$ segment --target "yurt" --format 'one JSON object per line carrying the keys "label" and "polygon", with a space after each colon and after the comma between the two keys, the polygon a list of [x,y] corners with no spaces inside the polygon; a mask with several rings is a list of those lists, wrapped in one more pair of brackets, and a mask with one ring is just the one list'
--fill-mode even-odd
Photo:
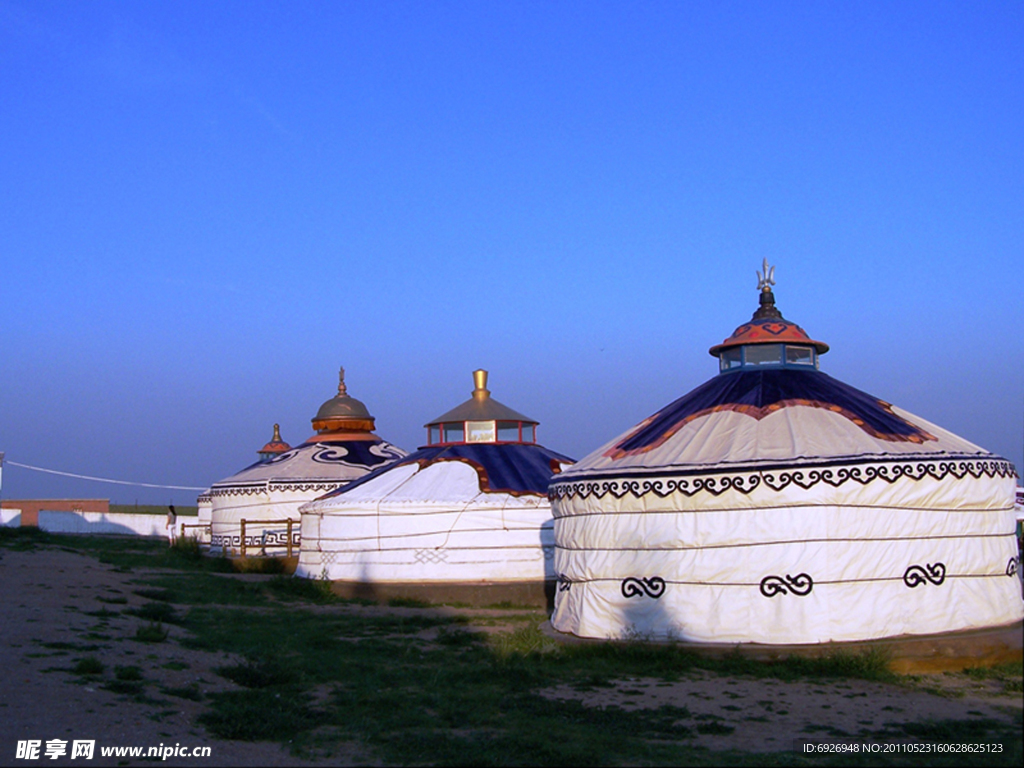
{"label": "yurt", "polygon": [[296,575],[332,580],[336,592],[370,596],[403,596],[482,603],[509,600],[545,604],[554,588],[552,518],[546,491],[551,477],[563,471],[573,461],[536,443],[537,422],[491,398],[485,370],[474,371],[475,388],[470,399],[427,424],[427,446],[302,508],[302,542]]}
{"label": "yurt", "polygon": [[[193,526],[185,525],[172,533],[172,538],[180,535],[191,536],[197,539],[201,547],[205,550],[210,549],[211,541],[213,500],[209,489],[197,497],[197,523]],[[257,452],[261,462],[274,458],[290,450],[291,446],[282,440],[280,433],[280,425],[275,423],[273,429],[273,437]]]}
{"label": "yurt", "polygon": [[407,454],[374,434],[375,421],[363,403],[349,395],[341,368],[337,394],[322,404],[312,421],[315,434],[295,449],[283,441],[276,423],[273,437],[259,452],[259,460],[232,476],[213,484],[200,498],[200,513],[208,505],[211,527],[211,552],[250,556],[297,555],[300,542],[300,507],[307,502],[347,484]]}
{"label": "yurt", "polygon": [[773,295],[774,267],[759,276],[760,303],[751,320],[709,351],[719,362],[718,374],[553,478],[551,486],[558,588],[552,625],[558,631],[584,637],[672,639],[702,643],[811,644],[935,634],[1012,625],[1024,618],[1013,510],[1016,468],[1008,461],[918,417],[820,372],[819,359],[829,348],[780,314]]}

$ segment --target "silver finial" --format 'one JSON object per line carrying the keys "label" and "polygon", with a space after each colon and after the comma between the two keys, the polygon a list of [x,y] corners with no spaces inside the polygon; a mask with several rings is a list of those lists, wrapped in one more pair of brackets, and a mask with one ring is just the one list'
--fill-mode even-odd
{"label": "silver finial", "polygon": [[758,280],[757,288],[763,292],[770,292],[771,286],[775,284],[774,273],[775,266],[769,267],[766,257],[762,264],[763,276],[761,271],[756,272]]}

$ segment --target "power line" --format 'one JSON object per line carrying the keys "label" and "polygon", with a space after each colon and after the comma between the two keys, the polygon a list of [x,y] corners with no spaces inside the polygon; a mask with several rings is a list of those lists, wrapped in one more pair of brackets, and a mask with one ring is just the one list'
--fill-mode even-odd
{"label": "power line", "polygon": [[201,487],[155,484],[125,481],[91,476],[48,469],[30,465],[24,464],[7,459],[4,463],[8,465],[15,466],[27,469],[56,475],[101,482],[132,486],[137,486],[153,488],[203,491],[208,489]]}

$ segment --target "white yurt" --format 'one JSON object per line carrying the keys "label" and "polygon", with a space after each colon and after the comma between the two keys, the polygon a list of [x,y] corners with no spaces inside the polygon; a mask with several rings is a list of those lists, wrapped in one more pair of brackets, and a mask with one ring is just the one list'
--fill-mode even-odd
{"label": "white yurt", "polygon": [[294,449],[282,440],[276,423],[273,437],[259,452],[259,460],[232,476],[213,484],[200,498],[200,514],[208,507],[211,527],[211,552],[235,555],[270,556],[297,555],[300,542],[300,507],[307,502],[347,484],[407,454],[373,433],[375,421],[363,403],[349,395],[341,368],[337,395],[322,404],[312,422],[316,434]]}
{"label": "white yurt", "polygon": [[1016,470],[1008,461],[910,413],[821,373],[818,359],[829,348],[783,317],[773,302],[774,268],[759,275],[760,306],[751,319],[709,352],[719,360],[719,374],[554,477],[550,490],[555,521],[555,565],[559,582],[552,624],[557,630],[583,637],[673,639],[706,643],[809,644],[931,634],[1011,625],[1024,617],[1013,511]]}
{"label": "white yurt", "polygon": [[340,593],[422,596],[429,599],[498,600],[506,599],[543,601],[545,582],[554,591],[552,518],[547,490],[550,479],[571,464],[571,460],[536,443],[537,422],[492,399],[487,388],[487,371],[476,370],[472,398],[427,424],[427,446],[302,508],[302,542],[296,575],[332,580]]}

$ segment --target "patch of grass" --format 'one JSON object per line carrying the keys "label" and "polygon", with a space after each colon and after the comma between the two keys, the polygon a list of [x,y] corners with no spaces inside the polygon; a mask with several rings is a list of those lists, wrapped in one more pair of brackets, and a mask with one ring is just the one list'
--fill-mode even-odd
{"label": "patch of grass", "polygon": [[482,636],[480,633],[443,626],[439,628],[436,642],[451,647],[466,647],[481,642]]}
{"label": "patch of grass", "polygon": [[98,675],[102,674],[106,667],[100,660],[92,656],[88,656],[81,659],[75,664],[71,671],[76,674],[83,675]]}
{"label": "patch of grass", "polygon": [[560,653],[564,650],[557,642],[545,636],[534,623],[518,628],[508,633],[498,633],[490,638],[490,642],[495,653],[501,658],[508,658],[515,655],[524,656],[540,653]]}
{"label": "patch of grass", "polygon": [[283,694],[269,689],[226,692],[211,694],[215,707],[197,717],[198,722],[219,738],[254,741],[291,739],[295,734],[312,729],[331,720],[324,712],[310,708],[299,694],[292,692]]}
{"label": "patch of grass", "polygon": [[179,698],[194,701],[201,701],[204,697],[196,682],[186,686],[176,687],[165,686],[160,689],[165,694]]}
{"label": "patch of grass", "polygon": [[176,671],[180,671],[191,668],[189,664],[184,662],[172,660],[161,666],[165,669]]}
{"label": "patch of grass", "polygon": [[238,684],[248,688],[265,688],[285,685],[295,682],[297,677],[294,669],[289,668],[273,657],[262,657],[254,659],[248,659],[241,664],[220,667],[214,670],[218,674]]}
{"label": "patch of grass", "polygon": [[338,602],[338,598],[331,591],[330,582],[325,579],[310,579],[280,575],[266,582],[266,588],[279,597],[297,598],[320,604]]}
{"label": "patch of grass", "polygon": [[[133,594],[152,600],[167,602],[176,602],[176,596],[171,589],[157,588],[153,587],[133,590]],[[127,602],[123,598],[121,602]]]}
{"label": "patch of grass", "polygon": [[169,546],[173,554],[185,560],[192,561],[198,561],[203,558],[203,554],[198,537],[194,536],[177,536]]}
{"label": "patch of grass", "polygon": [[485,609],[510,610],[529,610],[537,607],[526,604],[521,604],[506,600],[484,606]]}
{"label": "patch of grass", "polygon": [[886,723],[886,727],[890,733],[896,733],[914,737],[922,741],[949,743],[956,742],[976,742],[985,740],[991,733],[1001,731],[1005,724],[990,718],[977,719],[963,720],[952,719],[897,723]]}
{"label": "patch of grass", "polygon": [[432,604],[426,601],[414,598],[406,597],[396,597],[388,599],[387,604],[390,607],[423,608],[431,607]]}
{"label": "patch of grass", "polygon": [[115,666],[115,678],[122,681],[139,681],[143,680],[143,676],[139,667],[135,666]]}
{"label": "patch of grass", "polygon": [[169,633],[168,629],[158,622],[152,622],[138,627],[133,638],[139,642],[156,643],[164,642],[167,638]]}
{"label": "patch of grass", "polygon": [[120,611],[110,611],[105,606],[96,611],[87,612],[83,612],[83,615],[104,619],[108,619],[120,615]]}
{"label": "patch of grass", "polygon": [[111,604],[125,604],[128,602],[126,597],[122,596],[107,597],[101,596],[97,596],[96,600],[102,603]]}
{"label": "patch of grass", "polygon": [[115,679],[102,685],[103,689],[119,694],[128,695],[136,695],[141,693],[144,689],[144,684],[139,681],[130,681]]}
{"label": "patch of grass", "polygon": [[35,527],[26,526],[22,527],[14,527],[0,526],[0,547],[8,548],[14,551],[31,551],[39,546],[54,543],[54,539],[52,535]]}
{"label": "patch of grass", "polygon": [[89,652],[99,650],[103,647],[96,644],[84,644],[71,642],[57,641],[52,642],[39,642],[38,644],[42,647],[54,650],[72,650],[82,652]]}
{"label": "patch of grass", "polygon": [[[130,504],[116,504],[112,503],[108,506],[110,512],[138,514],[149,514],[163,516],[168,514],[168,506],[160,505]],[[175,505],[175,510],[178,517],[186,516],[190,517],[198,515],[198,506],[183,506]]]}
{"label": "patch of grass", "polygon": [[153,622],[173,623],[172,624],[180,623],[181,620],[173,606],[165,602],[150,602],[136,609],[128,609],[123,612]]}
{"label": "patch of grass", "polygon": [[268,601],[261,584],[248,582],[228,576],[194,573],[187,573],[174,576],[162,576],[145,580],[145,584],[172,594],[176,604],[197,605],[254,606],[267,605]]}
{"label": "patch of grass", "polygon": [[1024,662],[1018,661],[1013,661],[987,667],[977,667],[964,669],[963,674],[976,681],[995,681],[1000,683],[1004,694],[1014,694],[1024,692]]}
{"label": "patch of grass", "polygon": [[735,727],[723,724],[716,721],[699,723],[696,727],[697,732],[706,735],[727,735],[735,732]]}

